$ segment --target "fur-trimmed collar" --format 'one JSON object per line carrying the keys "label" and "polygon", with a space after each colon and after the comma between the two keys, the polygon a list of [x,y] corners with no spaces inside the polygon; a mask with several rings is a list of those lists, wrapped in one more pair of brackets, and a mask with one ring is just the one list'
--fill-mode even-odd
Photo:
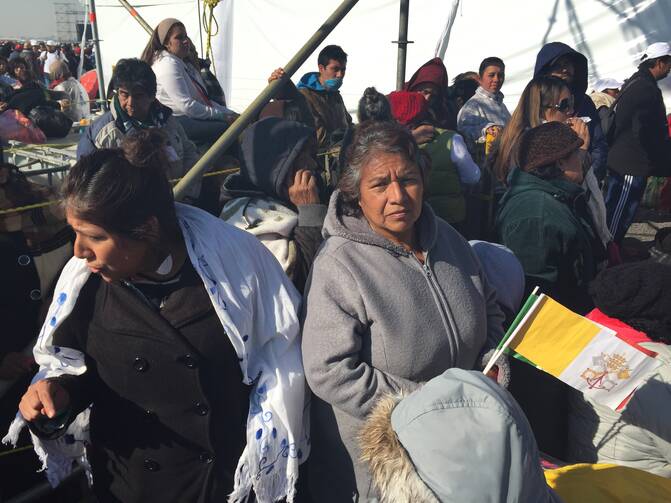
{"label": "fur-trimmed collar", "polygon": [[392,395],[387,395],[380,399],[370,414],[360,433],[359,439],[361,450],[361,459],[369,466],[374,484],[380,494],[380,500],[386,503],[439,503],[438,499],[422,480],[418,474],[408,454],[400,442],[391,424],[391,414],[395,407],[404,397],[403,393]]}

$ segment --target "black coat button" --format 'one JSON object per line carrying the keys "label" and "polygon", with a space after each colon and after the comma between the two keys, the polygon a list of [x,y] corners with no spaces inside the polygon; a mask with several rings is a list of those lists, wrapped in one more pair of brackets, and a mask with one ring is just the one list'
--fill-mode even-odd
{"label": "black coat button", "polygon": [[160,465],[155,460],[148,458],[146,459],[145,459],[143,464],[146,471],[155,472],[159,470],[160,470]]}
{"label": "black coat button", "polygon": [[197,415],[203,416],[207,415],[209,411],[209,407],[206,404],[199,402],[194,405],[194,408]]}
{"label": "black coat button", "polygon": [[205,464],[209,464],[213,462],[214,461],[214,457],[211,453],[207,452],[204,452],[199,455],[199,461]]}
{"label": "black coat button", "polygon": [[178,358],[179,361],[184,364],[187,368],[192,369],[194,369],[198,367],[198,362],[194,356],[190,354],[186,354]]}
{"label": "black coat button", "polygon": [[133,364],[134,369],[138,372],[143,372],[147,370],[149,366],[149,362],[144,358],[140,357],[136,357]]}

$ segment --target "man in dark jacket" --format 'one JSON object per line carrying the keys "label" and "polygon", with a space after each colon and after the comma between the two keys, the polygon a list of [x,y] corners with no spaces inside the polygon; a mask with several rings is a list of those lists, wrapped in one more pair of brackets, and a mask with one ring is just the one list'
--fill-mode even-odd
{"label": "man in dark jacket", "polygon": [[352,119],[346,108],[339,90],[342,84],[345,75],[347,62],[347,55],[339,45],[328,45],[320,52],[318,58],[318,72],[307,73],[299,80],[298,89],[305,97],[313,115],[320,149],[327,148],[338,141],[340,135],[333,135],[337,132],[344,132],[352,123]]}
{"label": "man in dark jacket", "polygon": [[543,46],[537,55],[533,78],[544,75],[550,75],[558,77],[567,82],[573,94],[575,102],[575,117],[589,117],[588,127],[590,135],[590,143],[589,152],[595,176],[600,180],[604,180],[606,173],[606,164],[608,153],[608,146],[600,124],[600,118],[592,100],[585,93],[588,86],[588,62],[586,57],[562,42],[552,42]]}
{"label": "man in dark jacket", "polygon": [[616,242],[621,241],[632,221],[641,199],[644,193],[648,176],[671,176],[671,142],[667,127],[665,107],[661,91],[656,82],[663,79],[671,72],[671,46],[667,43],[655,43],[649,46],[642,58],[637,72],[632,75],[623,88],[617,101],[613,106],[615,111],[614,123],[609,132],[610,151],[608,157],[608,187],[606,197],[607,217],[609,228]]}

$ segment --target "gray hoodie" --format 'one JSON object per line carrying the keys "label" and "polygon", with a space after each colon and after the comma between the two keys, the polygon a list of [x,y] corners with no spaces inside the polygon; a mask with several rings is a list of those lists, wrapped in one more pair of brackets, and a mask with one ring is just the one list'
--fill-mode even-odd
{"label": "gray hoodie", "polygon": [[378,403],[362,430],[360,439],[364,459],[370,464],[375,484],[381,492],[381,501],[388,503],[528,503],[560,503],[560,498],[548,487],[540,464],[539,451],[529,424],[521,409],[509,393],[481,373],[459,369],[449,369],[407,397],[388,395]]}
{"label": "gray hoodie", "polygon": [[307,380],[316,397],[312,405],[312,452],[309,462],[311,493],[316,502],[349,502],[358,494],[360,502],[376,497],[367,468],[361,464],[356,437],[365,419],[379,398],[388,393],[409,390],[453,367],[468,369],[481,368],[481,356],[501,339],[503,317],[480,263],[468,243],[448,224],[435,216],[426,204],[418,221],[420,246],[426,253],[425,266],[404,249],[374,233],[365,219],[340,215],[339,192],[332,196],[323,231],[326,240],[316,257],[306,291],[303,310],[303,357]]}

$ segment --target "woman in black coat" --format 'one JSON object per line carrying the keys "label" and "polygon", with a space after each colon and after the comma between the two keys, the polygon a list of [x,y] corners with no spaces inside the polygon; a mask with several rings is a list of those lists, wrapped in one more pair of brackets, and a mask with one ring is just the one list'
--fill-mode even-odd
{"label": "woman in black coat", "polygon": [[[298,342],[297,295],[271,256],[252,238],[238,231],[223,229],[220,221],[196,208],[175,207],[169,183],[163,172],[164,152],[161,133],[146,131],[128,138],[122,150],[103,149],[81,159],[70,171],[63,188],[67,218],[76,235],[75,258],[66,267],[58,284],[66,284],[74,267],[92,272],[76,293],[57,285],[55,300],[34,352],[42,370],[70,366],[81,370],[48,375],[30,386],[20,402],[19,411],[39,439],[62,438],[65,445],[81,441],[73,432],[89,406],[90,444],[86,451],[92,467],[95,494],[101,502],[223,502],[234,489],[241,499],[253,490],[267,489],[262,476],[271,471],[265,460],[254,457],[247,426],[254,423],[258,407],[265,417],[298,406],[297,416],[303,413],[302,372]],[[198,244],[198,226],[202,224],[225,235],[236,234],[226,257],[245,264],[239,254],[254,255],[238,285],[237,265],[225,270],[225,291],[219,290],[218,259]],[[254,358],[274,361],[263,353],[268,346],[282,354],[283,362],[271,367],[275,386],[282,387],[283,371],[290,372],[301,401],[294,400],[293,390],[286,390],[279,408],[263,400],[271,391],[258,386],[263,379],[254,368]],[[290,421],[271,423],[274,437],[293,432]],[[258,501],[273,501],[294,488],[288,483],[286,489],[274,489]],[[281,312],[251,308],[266,298],[281,306]],[[67,297],[76,299],[71,311],[60,316],[54,305],[64,304]],[[52,356],[44,355],[44,333],[53,338],[46,346]],[[298,447],[287,455],[301,461],[302,452]],[[233,323],[227,326],[221,317],[222,306]],[[257,287],[272,292],[264,298],[253,290]],[[255,322],[241,322],[236,309]],[[238,340],[232,333],[240,328],[245,335]],[[84,354],[79,364],[72,355]],[[272,335],[260,333],[265,326]],[[206,237],[219,245],[216,236]],[[296,359],[298,366],[284,363]],[[252,298],[251,304],[238,301]],[[267,336],[266,344],[256,343]]]}

